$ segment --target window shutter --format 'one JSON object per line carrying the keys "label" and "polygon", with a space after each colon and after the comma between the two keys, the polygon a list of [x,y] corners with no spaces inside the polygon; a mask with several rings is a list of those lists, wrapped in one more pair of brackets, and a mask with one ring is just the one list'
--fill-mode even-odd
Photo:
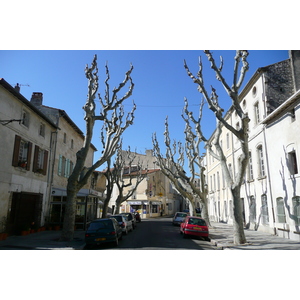
{"label": "window shutter", "polygon": [[62,172],[62,155],[59,155],[58,171],[58,175],[61,176]]}
{"label": "window shutter", "polygon": [[35,145],[34,155],[33,166],[32,171],[35,172],[37,171],[38,167],[38,158],[39,150],[39,146]]}
{"label": "window shutter", "polygon": [[42,174],[45,175],[46,175],[47,171],[48,157],[48,151],[44,150],[44,157],[43,166],[43,170]]}
{"label": "window shutter", "polygon": [[27,159],[27,163],[26,170],[29,171],[30,169],[31,159],[32,147],[32,143],[30,142],[28,142],[28,150]]}
{"label": "window shutter", "polygon": [[66,161],[66,177],[68,178],[70,174],[70,161],[68,158]]}
{"label": "window shutter", "polygon": [[15,140],[13,153],[12,166],[17,167],[18,165],[19,155],[20,147],[21,137],[17,135],[15,135]]}

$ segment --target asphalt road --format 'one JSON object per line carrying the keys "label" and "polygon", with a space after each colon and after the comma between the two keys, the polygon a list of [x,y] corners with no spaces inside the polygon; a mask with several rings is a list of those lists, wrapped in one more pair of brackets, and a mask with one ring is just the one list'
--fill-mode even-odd
{"label": "asphalt road", "polygon": [[133,231],[128,233],[128,235],[124,236],[117,247],[107,244],[93,249],[98,250],[103,250],[107,249],[112,250],[190,250],[214,250],[215,248],[208,242],[199,237],[189,237],[184,239],[179,230],[179,226],[172,226],[172,218],[155,218],[153,219],[142,220],[142,223],[137,223],[137,227]]}

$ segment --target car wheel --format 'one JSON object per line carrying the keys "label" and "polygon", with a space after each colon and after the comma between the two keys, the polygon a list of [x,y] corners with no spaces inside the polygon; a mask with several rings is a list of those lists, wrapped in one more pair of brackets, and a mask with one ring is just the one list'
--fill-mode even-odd
{"label": "car wheel", "polygon": [[208,237],[204,237],[204,240],[210,242],[210,238]]}

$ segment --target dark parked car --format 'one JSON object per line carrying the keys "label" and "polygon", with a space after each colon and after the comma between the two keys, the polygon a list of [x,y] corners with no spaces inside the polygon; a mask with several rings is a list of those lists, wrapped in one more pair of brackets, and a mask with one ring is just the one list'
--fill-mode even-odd
{"label": "dark parked car", "polygon": [[107,218],[109,219],[98,219],[91,222],[88,227],[85,234],[85,240],[87,247],[95,245],[98,245],[111,242],[115,244],[117,246],[119,242],[119,239],[122,239],[122,229],[119,225],[116,219],[112,218]]}
{"label": "dark parked car", "polygon": [[119,215],[122,215],[126,216],[129,221],[132,221],[133,229],[136,227],[136,219],[133,213],[122,213]]}

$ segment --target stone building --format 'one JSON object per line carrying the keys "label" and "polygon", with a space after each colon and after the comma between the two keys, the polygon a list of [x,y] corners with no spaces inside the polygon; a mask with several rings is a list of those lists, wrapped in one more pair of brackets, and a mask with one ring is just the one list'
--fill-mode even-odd
{"label": "stone building", "polygon": [[[58,129],[52,135],[53,161],[51,161],[52,165],[50,180],[51,191],[47,216],[47,222],[58,226],[62,225],[64,214],[67,193],[66,189],[68,177],[71,173],[76,162],[76,154],[82,147],[84,139],[84,134],[72,120],[64,110],[43,105],[43,94],[39,92],[32,93],[30,102],[40,111],[55,123]],[[91,188],[91,177],[88,182],[77,194],[76,213],[75,225],[79,228],[83,228],[89,219],[94,219],[95,211],[97,211],[99,202],[103,194]],[[90,167],[93,163],[94,152],[97,150],[92,144],[86,160],[86,167]]]}
{"label": "stone building", "polygon": [[1,161],[0,170],[0,220],[1,224],[0,231],[5,229],[11,234],[17,234],[21,231],[29,228],[43,225],[46,217],[49,197],[50,193],[50,180],[53,167],[51,163],[53,155],[53,134],[58,128],[56,124],[49,118],[28,101],[25,97],[20,94],[20,89],[18,85],[14,88],[2,78],[0,80],[0,119],[1,123],[0,128],[1,137],[0,152]]}
{"label": "stone building", "polygon": [[[147,175],[138,186],[132,197],[123,203],[120,209],[120,212],[132,212],[136,210],[140,213],[142,218],[154,217],[162,215],[173,215],[175,212],[180,210],[182,203],[182,197],[173,189],[169,180],[156,165],[156,159],[153,155],[152,150],[146,150],[146,154],[135,153],[136,157],[131,166],[137,165],[138,161],[142,163],[143,168],[142,172]],[[109,205],[113,209],[115,206],[115,201],[118,195],[118,190],[114,187],[112,198]],[[133,184],[136,180],[135,176],[136,170],[132,170]],[[126,184],[129,180],[129,173],[123,177]],[[127,190],[132,187],[128,187],[123,193],[127,195]],[[125,161],[125,166],[129,162]]]}
{"label": "stone building", "polygon": [[[249,128],[249,160],[247,173],[241,191],[241,197],[245,227],[289,237],[295,239],[299,239],[299,231],[298,227],[300,214],[299,203],[300,190],[298,188],[299,184],[298,167],[299,136],[297,132],[299,128],[299,62],[299,51],[290,51],[290,59],[265,67],[259,68],[246,85],[239,96],[242,108],[248,115],[250,119]],[[225,183],[219,162],[207,153],[207,175],[209,195],[210,218],[215,221],[233,223],[233,202],[231,193]],[[222,128],[221,143],[232,177],[236,174],[241,152],[239,142],[228,129]],[[230,108],[226,115],[226,119],[237,129],[239,128],[239,119],[235,112]]]}

